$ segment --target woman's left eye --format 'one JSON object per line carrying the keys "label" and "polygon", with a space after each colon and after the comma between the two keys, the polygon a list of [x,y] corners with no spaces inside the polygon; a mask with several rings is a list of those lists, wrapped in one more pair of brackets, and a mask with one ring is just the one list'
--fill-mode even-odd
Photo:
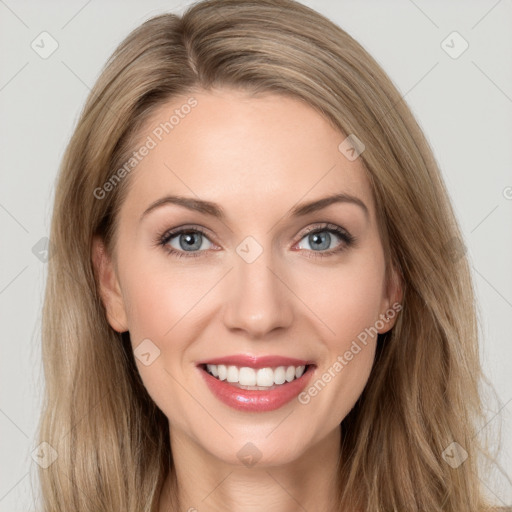
{"label": "woman's left eye", "polygon": [[[312,249],[308,249],[310,253],[310,257],[327,257],[341,252],[354,244],[356,240],[354,236],[344,229],[338,226],[329,224],[330,225],[310,229],[307,233],[301,240],[306,240],[309,245]],[[342,241],[335,248],[331,248],[331,243],[333,240],[332,234],[333,235]]]}
{"label": "woman's left eye", "polygon": [[[335,225],[330,224],[323,226],[310,228],[298,243],[300,249],[305,248],[299,245],[305,239],[311,248],[306,248],[311,255],[307,257],[322,257],[329,256],[342,251],[355,243],[355,237],[351,235],[347,230]],[[203,231],[197,228],[183,228],[167,232],[157,238],[157,243],[165,248],[167,252],[177,257],[187,256],[188,257],[198,257],[210,247],[205,247],[204,242],[212,243]],[[333,239],[332,234],[342,242],[332,248]]]}

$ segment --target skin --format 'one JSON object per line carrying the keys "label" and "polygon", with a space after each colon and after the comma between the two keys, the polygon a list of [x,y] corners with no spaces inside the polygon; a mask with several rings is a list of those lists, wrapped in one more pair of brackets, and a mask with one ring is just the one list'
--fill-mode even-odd
{"label": "skin", "polygon": [[[300,508],[329,511],[334,507],[337,483],[335,478],[340,442],[340,424],[363,391],[371,371],[377,338],[369,338],[366,346],[306,405],[294,399],[276,411],[261,413],[235,411],[217,400],[206,386],[195,364],[201,360],[234,354],[290,356],[317,362],[312,383],[349,349],[356,336],[376,322],[402,295],[396,279],[385,283],[385,262],[370,185],[359,158],[350,162],[337,148],[346,137],[333,128],[320,114],[301,101],[272,94],[254,97],[240,91],[220,89],[192,95],[199,103],[132,171],[129,191],[120,211],[118,237],[114,256],[106,254],[100,239],[94,240],[93,259],[100,276],[100,288],[110,326],[120,332],[129,331],[134,349],[145,339],[150,339],[161,353],[148,367],[136,360],[142,380],[152,398],[169,419],[171,444],[177,476],[180,510],[219,511],[295,511]],[[202,227],[206,232],[197,258],[172,256],[153,242],[161,232],[181,226]],[[227,213],[225,221],[175,205],[160,206],[139,220],[149,205],[169,193],[216,202]],[[334,233],[327,249],[315,250],[314,241],[303,232],[310,226],[323,228],[326,222],[342,227],[357,239],[356,244],[324,258],[309,257],[346,244]],[[364,202],[369,214],[354,203],[335,203],[320,211],[296,219],[287,216],[294,206],[335,193],[351,194]],[[142,140],[188,98],[182,97],[159,107],[141,135]],[[249,235],[262,247],[263,253],[251,264],[238,255],[236,248]],[[246,467],[236,454],[249,442],[258,448],[261,459],[251,467]],[[162,488],[159,511],[171,510],[168,497],[171,485],[169,477]],[[168,243],[180,251],[179,234]],[[382,333],[393,327],[394,318],[378,331]]]}

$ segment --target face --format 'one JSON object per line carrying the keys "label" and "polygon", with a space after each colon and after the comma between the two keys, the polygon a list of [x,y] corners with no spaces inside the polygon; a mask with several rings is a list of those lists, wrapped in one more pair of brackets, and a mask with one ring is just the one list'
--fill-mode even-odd
{"label": "face", "polygon": [[[372,368],[378,333],[392,328],[398,291],[385,283],[385,257],[378,229],[371,189],[359,157],[351,162],[337,147],[346,139],[312,108],[294,99],[272,94],[256,97],[232,89],[194,94],[197,105],[180,111],[179,121],[167,133],[160,126],[190,99],[184,96],[158,108],[139,139],[152,146],[127,178],[130,186],[120,211],[115,256],[102,255],[100,241],[94,242],[94,262],[100,269],[101,289],[110,324],[116,331],[129,331],[140,375],[151,397],[169,419],[172,437],[183,436],[210,456],[239,465],[247,442],[254,444],[260,464],[280,464],[293,461],[334,432],[360,396]],[[317,203],[337,194],[339,201]],[[181,205],[170,199],[173,195],[183,199]],[[258,389],[245,389],[238,386],[260,385]],[[392,313],[389,322],[382,317],[387,311]]]}

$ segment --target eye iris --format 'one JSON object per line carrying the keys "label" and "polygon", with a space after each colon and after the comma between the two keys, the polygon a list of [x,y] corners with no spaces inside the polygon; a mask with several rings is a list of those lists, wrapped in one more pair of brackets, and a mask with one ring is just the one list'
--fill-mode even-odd
{"label": "eye iris", "polygon": [[[202,235],[199,233],[185,233],[180,235],[180,246],[184,251],[196,250],[201,247],[201,239]],[[199,240],[194,242],[193,237],[197,237]],[[186,240],[185,245],[183,242],[184,238]]]}
{"label": "eye iris", "polygon": [[[331,237],[329,233],[325,231],[321,232],[315,233],[309,235],[309,240],[311,247],[315,247],[315,243],[317,249],[323,250],[328,249],[330,245]],[[317,243],[320,242],[320,245]]]}

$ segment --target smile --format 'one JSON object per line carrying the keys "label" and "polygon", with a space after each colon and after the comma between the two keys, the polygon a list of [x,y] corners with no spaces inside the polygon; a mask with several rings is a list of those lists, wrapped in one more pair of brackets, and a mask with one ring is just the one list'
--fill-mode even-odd
{"label": "smile", "polygon": [[[247,412],[262,412],[275,410],[283,406],[297,396],[305,388],[313,373],[316,365],[307,361],[270,356],[262,358],[255,358],[244,356],[233,356],[233,357],[197,364],[198,368],[209,389],[218,400],[232,408]],[[285,364],[275,364],[280,362]]]}
{"label": "smile", "polygon": [[267,367],[258,369],[246,367],[206,364],[206,371],[221,381],[226,381],[234,385],[238,384],[237,388],[267,390],[299,378],[304,374],[306,366],[302,365],[298,366],[280,366],[276,368]]}

